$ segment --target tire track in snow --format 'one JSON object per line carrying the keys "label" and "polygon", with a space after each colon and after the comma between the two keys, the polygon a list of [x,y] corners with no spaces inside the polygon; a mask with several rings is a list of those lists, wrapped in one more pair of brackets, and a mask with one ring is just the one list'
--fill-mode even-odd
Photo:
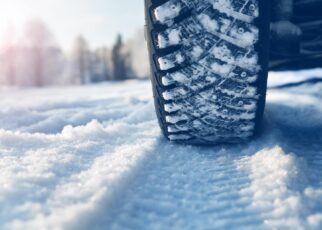
{"label": "tire track in snow", "polygon": [[[251,143],[249,147],[221,148],[206,149],[171,145],[160,143],[154,156],[141,171],[138,178],[133,183],[129,184],[127,193],[117,206],[113,214],[102,222],[110,229],[232,229],[321,229],[322,223],[322,187],[312,187],[309,178],[311,171],[307,167],[306,161],[293,154],[285,154],[281,147],[265,148],[266,145],[271,145],[269,137],[265,140]],[[97,222],[99,218],[95,218],[93,223]],[[253,145],[258,145],[256,150]]]}
{"label": "tire track in snow", "polygon": [[[269,133],[260,140],[252,142],[247,147],[233,148],[229,147],[204,150],[200,149],[174,146],[165,146],[161,142],[158,150],[158,158],[153,160],[146,168],[142,170],[141,177],[128,188],[128,193],[112,218],[108,218],[107,225],[112,229],[132,228],[145,229],[157,228],[188,229],[237,229],[271,229],[322,229],[322,192],[321,185],[315,184],[317,175],[321,175],[321,159],[319,137],[313,138],[306,138],[300,135],[294,140],[289,140],[284,132],[291,133],[290,127],[285,127],[278,123],[278,117],[282,116],[282,123],[289,119],[293,122],[303,124],[301,120],[285,115],[285,109],[275,110],[275,114],[271,113],[270,103],[267,110],[272,114]],[[216,158],[221,151],[225,151],[225,157],[231,158],[224,163],[224,167],[220,167]],[[274,145],[279,145],[286,149],[297,149],[296,154],[286,154],[282,148]],[[215,155],[212,160],[206,161],[202,158],[203,152],[210,156]],[[296,142],[302,147],[303,152],[300,151]],[[215,174],[221,174],[222,178],[216,178]],[[190,182],[196,185],[184,187]],[[308,123],[312,122],[307,115]],[[297,109],[297,113],[301,113],[302,110]],[[309,143],[302,143],[309,139]],[[303,131],[303,126],[298,129]],[[313,127],[308,127],[309,132]]]}
{"label": "tire track in snow", "polygon": [[[138,175],[136,180],[128,186],[128,190],[112,215],[105,219],[106,229],[232,229],[236,226],[240,226],[240,229],[245,229],[260,225],[263,221],[256,211],[248,208],[250,202],[240,197],[239,191],[249,184],[248,174],[235,168],[234,161],[240,158],[240,153],[244,151],[239,147],[229,147],[201,148],[168,144],[164,141],[160,141],[155,148],[155,153]],[[94,219],[93,223],[100,220]]]}
{"label": "tire track in snow", "polygon": [[[21,131],[0,130],[0,164],[1,168],[0,177],[0,229],[79,229],[80,220],[86,222],[87,218],[92,218],[91,214],[99,212],[101,203],[108,204],[113,202],[128,180],[135,175],[135,171],[140,165],[152,152],[147,150],[153,146],[160,133],[153,112],[153,104],[140,99],[140,94],[133,95],[134,91],[119,98],[119,106],[115,101],[112,106],[107,99],[104,104],[114,111],[122,106],[127,108],[123,115],[116,118],[112,116],[106,116],[104,125],[96,121],[85,123],[92,116],[88,115],[83,126],[73,127],[68,125],[59,134],[31,133],[24,132],[24,127],[17,127]],[[84,107],[91,106],[91,111],[100,111],[104,109],[100,103],[96,103],[89,105],[87,101],[76,100],[79,107],[75,108],[76,113],[82,112]],[[46,105],[41,102],[33,106],[33,109],[48,116],[47,108],[55,111],[55,103]],[[55,118],[56,114],[50,110],[49,119]],[[59,112],[65,103],[57,102]],[[25,114],[27,119],[31,116],[30,111]],[[56,126],[61,126],[61,122],[57,122]],[[56,97],[49,96],[51,101]],[[150,96],[145,93],[145,98]],[[62,113],[66,112],[64,107]]]}
{"label": "tire track in snow", "polygon": [[[145,151],[152,144],[157,132],[155,122],[149,122],[138,125],[122,124],[105,128],[95,121],[83,127],[66,127],[61,135],[30,134],[16,133],[2,130],[0,134],[1,158],[0,165],[2,169],[0,173],[0,182],[2,186],[0,190],[0,222],[3,229],[58,229],[63,229],[67,226],[79,221],[81,213],[93,212],[97,200],[101,200],[105,196],[112,195],[110,190],[117,191],[117,181],[124,182],[130,174],[134,174],[134,170],[151,151]],[[14,142],[20,142],[19,147],[12,148]],[[24,218],[20,220],[19,215]]]}
{"label": "tire track in snow", "polygon": [[[275,147],[265,148],[254,155],[249,155],[236,162],[237,167],[248,172],[251,183],[249,187],[241,191],[241,195],[247,197],[252,203],[251,207],[258,211],[262,216],[266,227],[270,229],[322,229],[322,182],[321,178],[322,170],[321,144],[322,124],[322,111],[319,104],[321,94],[320,87],[310,88],[305,87],[293,90],[281,91],[270,91],[268,99],[268,103],[266,114],[269,119],[270,132],[273,132]],[[290,102],[297,101],[296,105]]]}
{"label": "tire track in snow", "polygon": [[[96,223],[88,228],[81,227],[88,222],[88,219],[93,219],[97,215],[104,216],[109,215],[109,211],[105,212],[101,212],[102,206],[107,207],[113,211],[113,203],[120,199],[119,194],[131,179],[135,176],[135,172],[150,154],[149,149],[153,146],[154,140],[146,138],[145,140],[139,143],[131,143],[131,145],[125,144],[120,146],[108,154],[96,157],[91,167],[78,173],[69,178],[65,183],[58,185],[50,196],[46,199],[46,206],[35,212],[33,218],[26,220],[14,221],[8,225],[8,229],[93,229],[100,223]],[[37,205],[33,204],[29,204],[23,207],[36,211]]]}

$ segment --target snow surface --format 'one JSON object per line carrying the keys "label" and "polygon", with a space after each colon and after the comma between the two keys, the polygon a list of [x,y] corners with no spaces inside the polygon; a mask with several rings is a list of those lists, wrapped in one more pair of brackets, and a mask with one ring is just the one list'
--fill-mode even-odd
{"label": "snow surface", "polygon": [[[201,147],[177,145],[164,140],[159,129],[154,112],[150,82],[144,81],[131,81],[124,83],[113,83],[83,87],[32,89],[0,89],[0,229],[278,229],[322,229],[322,122],[322,84],[304,85],[287,89],[269,91],[263,134],[248,144]],[[301,81],[311,76],[310,72],[271,73],[270,85],[276,86],[280,83]],[[322,76],[322,70],[313,70],[314,77]]]}

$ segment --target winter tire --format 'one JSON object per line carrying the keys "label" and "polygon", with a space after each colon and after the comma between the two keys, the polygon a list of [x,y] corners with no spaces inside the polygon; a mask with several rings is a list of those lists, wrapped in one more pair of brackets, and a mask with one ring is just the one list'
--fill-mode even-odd
{"label": "winter tire", "polygon": [[248,140],[259,131],[265,105],[265,98],[267,85],[269,30],[269,10],[268,1],[258,0],[146,0],[146,34],[148,42],[151,66],[152,80],[156,110],[160,125],[165,135],[169,140],[191,144],[203,144],[236,143]]}

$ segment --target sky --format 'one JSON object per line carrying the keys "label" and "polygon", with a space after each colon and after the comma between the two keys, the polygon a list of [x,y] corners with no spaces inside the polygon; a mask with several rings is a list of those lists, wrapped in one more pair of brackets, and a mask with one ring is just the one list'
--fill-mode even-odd
{"label": "sky", "polygon": [[80,34],[86,37],[92,47],[98,47],[104,45],[109,45],[113,44],[117,34],[120,33],[126,38],[133,36],[136,31],[144,26],[144,0],[0,0],[0,41],[9,25],[14,25],[17,34],[21,33],[23,26],[28,19],[37,18],[41,19],[47,24],[49,28],[55,36],[57,42],[65,49],[70,49],[76,36]]}

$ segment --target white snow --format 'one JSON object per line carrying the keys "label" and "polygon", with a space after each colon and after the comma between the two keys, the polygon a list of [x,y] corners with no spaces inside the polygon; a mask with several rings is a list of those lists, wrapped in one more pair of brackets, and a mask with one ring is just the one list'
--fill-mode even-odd
{"label": "white snow", "polygon": [[219,62],[215,62],[211,65],[211,69],[215,72],[222,76],[226,76],[231,72],[234,67],[233,65],[227,64],[220,64]]}
{"label": "white snow", "polygon": [[218,10],[223,13],[224,13],[228,16],[233,17],[240,20],[248,23],[253,21],[258,15],[259,11],[256,5],[252,4],[250,5],[251,7],[251,11],[250,15],[245,14],[240,11],[243,11],[249,2],[250,1],[245,1],[243,6],[239,12],[234,10],[233,4],[231,0],[210,0],[210,3],[212,3],[214,9]]}
{"label": "white snow", "polygon": [[175,62],[164,57],[160,57],[162,58],[158,58],[158,60],[159,66],[161,70],[167,70],[172,68],[175,67]]}
{"label": "white snow", "polygon": [[198,18],[201,23],[205,29],[209,32],[214,32],[218,30],[219,28],[218,22],[214,19],[211,19],[208,15],[204,14],[202,14],[198,16]]}
{"label": "white snow", "polygon": [[192,56],[196,59],[197,59],[201,56],[204,51],[200,46],[194,46],[191,55],[192,53]]}
{"label": "white snow", "polygon": [[166,112],[171,112],[169,113],[177,111],[180,109],[180,106],[174,103],[168,103],[166,104],[165,104],[164,108]]}
{"label": "white snow", "polygon": [[183,57],[182,54],[178,53],[176,56],[176,59],[177,63],[181,64],[182,63],[185,61],[184,55]]}
{"label": "white snow", "polygon": [[181,31],[178,29],[167,29],[165,33],[161,34],[158,34],[158,47],[161,48],[166,48],[167,46],[174,45],[178,45],[181,41]]}
{"label": "white snow", "polygon": [[254,45],[257,41],[259,36],[259,32],[258,28],[254,27],[250,28],[250,31],[245,31],[245,29],[241,27],[237,28],[236,26],[229,31],[229,35],[237,40],[240,46],[245,46],[245,47]]}
{"label": "white snow", "polygon": [[[140,81],[131,81],[124,83],[116,83],[79,87],[32,89],[0,89],[0,229],[207,229],[322,229],[322,108],[321,104],[322,84],[304,85],[293,88],[269,91],[263,133],[260,137],[246,144],[203,147],[176,145],[163,139],[155,115],[150,82]],[[322,70],[314,70],[306,72],[271,73],[270,85],[301,81],[313,76],[322,77]],[[175,104],[168,104],[166,110],[171,111],[178,109]],[[186,117],[176,117],[182,121]],[[184,135],[174,137],[184,139]],[[172,130],[181,128],[173,126]]]}
{"label": "white snow", "polygon": [[228,63],[229,64],[233,64],[235,60],[230,50],[225,45],[223,46],[216,46],[212,49],[211,53],[212,52],[215,58],[219,59]]}
{"label": "white snow", "polygon": [[190,79],[184,74],[180,72],[176,72],[174,73],[165,75],[167,76],[162,77],[162,83],[164,86],[168,86],[174,83],[186,83],[186,84],[190,82]]}
{"label": "white snow", "polygon": [[169,33],[169,42],[171,45],[175,45],[180,43],[181,39],[181,31],[177,29],[172,29]]}
{"label": "white snow", "polygon": [[168,42],[167,41],[163,35],[162,34],[158,34],[158,47],[161,48],[165,48],[166,47]]}
{"label": "white snow", "polygon": [[182,9],[182,5],[174,0],[172,0],[156,8],[154,11],[155,18],[162,23],[164,23],[168,20],[172,20],[173,19],[179,15]]}
{"label": "white snow", "polygon": [[176,89],[169,91],[168,90],[164,92],[163,93],[162,95],[165,100],[171,100],[178,96],[179,95],[186,95],[188,93],[185,89],[181,88],[176,88]]}
{"label": "white snow", "polygon": [[322,79],[321,69],[317,68],[317,69],[306,70],[294,72],[295,71],[276,72],[272,72],[270,75],[270,82],[271,86],[277,86],[282,85],[288,83],[294,83],[303,81],[311,77],[318,78]]}
{"label": "white snow", "polygon": [[185,61],[185,57],[180,53],[182,52],[177,52],[177,53],[158,58],[159,68],[162,70],[168,70],[175,67],[176,65],[180,65],[181,64]]}

